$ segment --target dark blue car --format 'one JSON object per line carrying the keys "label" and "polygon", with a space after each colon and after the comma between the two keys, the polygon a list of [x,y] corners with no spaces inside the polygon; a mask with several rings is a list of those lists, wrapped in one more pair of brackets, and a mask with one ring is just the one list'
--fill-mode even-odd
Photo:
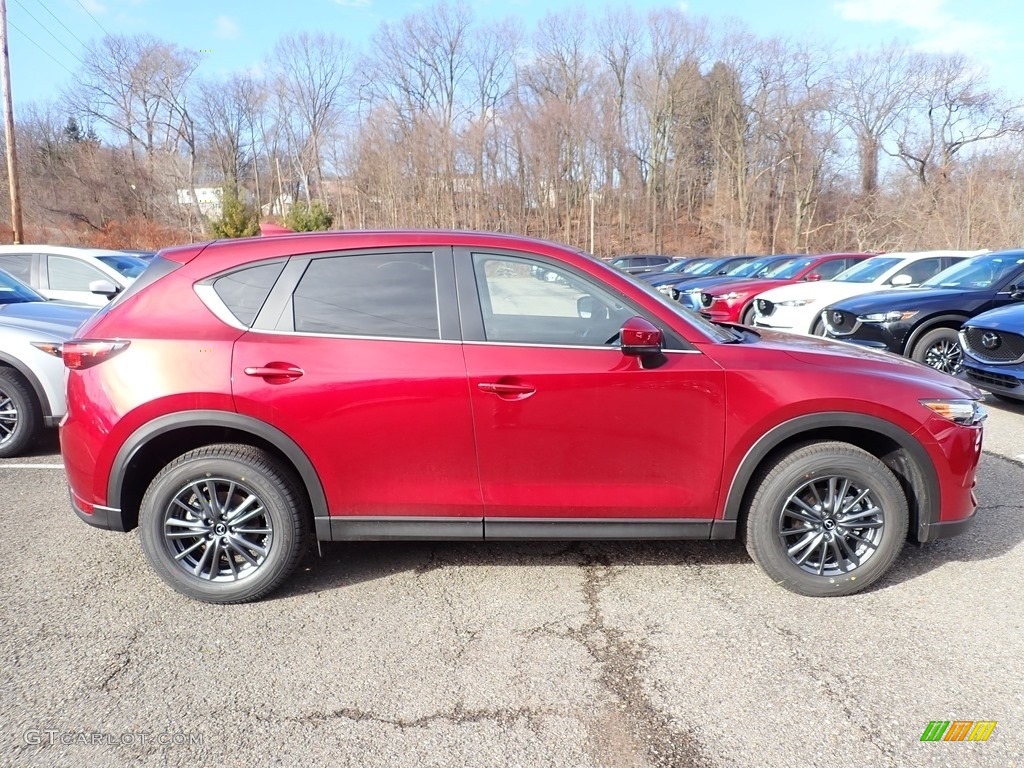
{"label": "dark blue car", "polygon": [[983,254],[963,261],[942,271],[918,287],[875,292],[840,301],[824,309],[821,315],[827,337],[904,355],[947,373],[955,373],[959,368],[962,356],[958,333],[964,322],[986,311],[1024,300],[1024,249]]}
{"label": "dark blue car", "polygon": [[981,313],[964,324],[959,335],[963,353],[962,367],[958,375],[975,386],[990,392],[998,398],[1012,400],[1024,403],[1024,302]]}
{"label": "dark blue car", "polygon": [[700,275],[696,274],[689,278],[676,281],[666,288],[662,286],[658,289],[692,310],[699,310],[701,306],[701,294],[705,289],[736,280],[763,277],[776,268],[788,263],[794,259],[794,255],[757,256],[731,257],[726,260],[730,263],[721,266],[712,273]]}

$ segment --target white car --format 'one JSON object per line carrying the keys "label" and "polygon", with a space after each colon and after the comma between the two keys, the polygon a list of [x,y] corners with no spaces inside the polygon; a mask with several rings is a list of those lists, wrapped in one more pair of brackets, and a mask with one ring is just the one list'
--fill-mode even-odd
{"label": "white car", "polygon": [[114,296],[129,286],[147,267],[148,263],[135,255],[113,250],[44,245],[0,245],[0,267],[47,298],[86,304],[97,307],[103,306]]}
{"label": "white car", "polygon": [[831,280],[812,282],[802,282],[770,289],[759,295],[754,303],[753,326],[804,334],[822,335],[824,330],[819,316],[823,308],[842,299],[887,288],[916,286],[957,262],[989,251],[971,251],[940,250],[914,253],[888,253],[865,260],[844,271]]}

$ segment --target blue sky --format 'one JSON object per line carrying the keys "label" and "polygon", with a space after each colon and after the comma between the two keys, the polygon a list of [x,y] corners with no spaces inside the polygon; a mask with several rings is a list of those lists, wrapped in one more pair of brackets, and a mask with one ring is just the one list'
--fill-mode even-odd
{"label": "blue sky", "polygon": [[[183,46],[206,51],[200,72],[207,77],[258,66],[282,34],[295,31],[334,31],[359,48],[381,22],[396,20],[433,3],[413,0],[204,0],[8,0],[12,88],[16,104],[55,98],[70,82],[84,43],[107,32],[118,34],[148,33]],[[831,41],[846,49],[869,47],[895,40],[929,51],[965,51],[988,68],[991,83],[1015,97],[1024,97],[1020,74],[1024,60],[1018,41],[1024,36],[1024,4],[1017,0],[977,0],[971,3],[946,0],[689,0],[685,2],[632,0],[628,4],[640,15],[653,8],[676,7],[719,24],[737,18],[760,36],[783,36],[799,41]],[[476,18],[483,20],[517,16],[528,32],[545,13],[584,7],[596,18],[604,8],[627,5],[619,0],[582,3],[577,0],[468,0]]]}

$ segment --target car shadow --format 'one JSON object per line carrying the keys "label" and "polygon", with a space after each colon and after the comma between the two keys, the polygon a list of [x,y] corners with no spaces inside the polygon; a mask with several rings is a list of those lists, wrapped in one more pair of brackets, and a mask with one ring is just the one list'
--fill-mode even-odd
{"label": "car shadow", "polygon": [[50,456],[59,456],[60,452],[58,429],[45,429],[34,441],[28,450],[21,454],[18,458],[24,458]]}

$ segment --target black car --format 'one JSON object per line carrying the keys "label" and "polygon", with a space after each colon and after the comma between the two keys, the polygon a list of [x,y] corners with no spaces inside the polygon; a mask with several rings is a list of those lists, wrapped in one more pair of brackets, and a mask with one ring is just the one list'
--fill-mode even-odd
{"label": "black car", "polygon": [[958,376],[1001,399],[1024,402],[1024,301],[981,314],[964,324],[960,332],[960,339],[964,357]]}
{"label": "black car", "polygon": [[662,255],[652,255],[633,255],[614,258],[609,262],[612,266],[628,273],[636,275],[656,271],[669,265],[674,261],[673,257]]}
{"label": "black car", "polygon": [[955,373],[960,367],[962,356],[958,333],[962,325],[971,318],[989,310],[1024,300],[1024,250],[1011,250],[979,255],[948,268],[926,281],[920,287],[876,292],[837,302],[823,311],[821,315],[827,337],[889,351],[906,356],[947,373]]}

